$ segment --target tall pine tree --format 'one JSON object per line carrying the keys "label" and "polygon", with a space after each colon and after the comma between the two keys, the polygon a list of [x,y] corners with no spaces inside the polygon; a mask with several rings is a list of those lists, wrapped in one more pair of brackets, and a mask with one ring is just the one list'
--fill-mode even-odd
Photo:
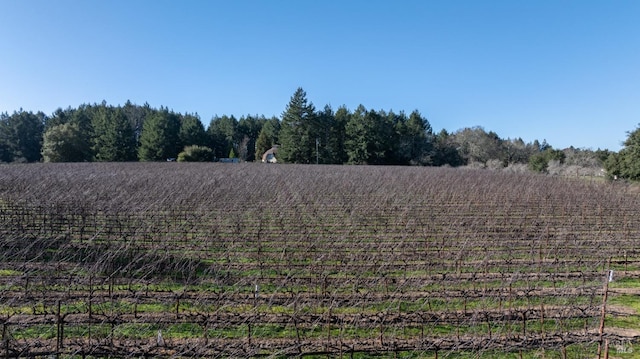
{"label": "tall pine tree", "polygon": [[408,163],[414,165],[429,165],[433,164],[434,138],[432,127],[426,119],[415,109],[409,116],[405,123],[404,129],[404,133],[402,133],[400,142],[408,144]]}
{"label": "tall pine tree", "polygon": [[41,160],[41,154],[44,126],[47,118],[41,111],[35,114],[31,112],[25,112],[21,108],[19,112],[15,112],[10,116],[5,113],[0,116],[0,161],[11,162],[35,162]]}
{"label": "tall pine tree", "polygon": [[207,135],[203,125],[198,115],[191,115],[187,114],[187,115],[182,116],[180,121],[181,123],[179,133],[181,143],[184,147],[193,145],[200,146],[206,146],[208,143]]}
{"label": "tall pine tree", "polygon": [[236,134],[237,142],[238,143],[237,150],[238,157],[243,161],[255,161],[257,156],[261,156],[263,154],[256,155],[256,143],[262,128],[266,120],[264,117],[252,116],[243,116],[238,122]]}
{"label": "tall pine tree", "polygon": [[387,116],[372,110],[367,111],[365,107],[360,105],[352,115],[346,125],[346,135],[345,146],[348,157],[348,163],[353,164],[388,164],[392,163],[392,153],[394,142],[394,129],[393,124]]}
{"label": "tall pine tree", "polygon": [[256,159],[261,159],[261,157],[265,152],[273,147],[278,144],[278,136],[280,129],[280,121],[275,117],[271,119],[266,121],[262,127],[260,132],[256,141]]}
{"label": "tall pine tree", "polygon": [[104,161],[108,162],[121,161],[132,161],[136,160],[136,144],[135,133],[130,122],[121,108],[106,107],[104,104],[96,109],[92,123],[94,132],[93,147],[96,161]]}
{"label": "tall pine tree", "polygon": [[281,146],[278,151],[279,158],[288,163],[316,163],[316,155],[315,150],[318,137],[318,129],[314,105],[307,101],[306,93],[302,88],[298,88],[293,95],[282,116],[280,135],[279,134]]}
{"label": "tall pine tree", "polygon": [[230,153],[236,146],[236,134],[238,123],[237,119],[233,116],[227,116],[225,115],[221,117],[215,116],[212,119],[207,130],[207,134],[209,138],[209,146],[214,152],[214,156],[217,158],[224,158],[228,157]]}
{"label": "tall pine tree", "polygon": [[181,150],[181,145],[179,137],[180,122],[178,116],[172,112],[161,108],[160,110],[153,113],[147,117],[144,123],[140,139],[141,144],[138,153],[140,161],[162,161],[172,158],[176,158]]}

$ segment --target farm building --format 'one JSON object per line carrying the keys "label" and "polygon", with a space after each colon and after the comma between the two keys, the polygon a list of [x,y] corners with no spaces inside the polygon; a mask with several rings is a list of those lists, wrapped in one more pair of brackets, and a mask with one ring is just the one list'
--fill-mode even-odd
{"label": "farm building", "polygon": [[265,152],[262,156],[262,162],[265,163],[277,163],[277,159],[276,159],[275,155],[277,152],[277,146],[275,146]]}

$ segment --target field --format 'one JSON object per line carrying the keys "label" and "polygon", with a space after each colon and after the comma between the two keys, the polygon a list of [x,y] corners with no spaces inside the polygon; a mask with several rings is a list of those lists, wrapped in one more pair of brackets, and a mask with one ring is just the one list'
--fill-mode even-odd
{"label": "field", "polygon": [[629,185],[467,169],[399,167],[160,163],[0,165],[0,357],[287,357],[522,358],[634,358],[640,334],[640,197]]}

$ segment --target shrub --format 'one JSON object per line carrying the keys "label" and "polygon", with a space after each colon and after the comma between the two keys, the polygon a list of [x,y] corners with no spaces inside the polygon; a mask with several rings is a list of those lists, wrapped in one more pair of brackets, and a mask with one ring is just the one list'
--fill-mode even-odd
{"label": "shrub", "polygon": [[530,157],[528,165],[530,170],[537,172],[548,173],[548,168],[551,161],[557,161],[559,165],[564,163],[565,156],[563,152],[559,150],[554,150],[549,148],[541,152],[535,154]]}
{"label": "shrub", "polygon": [[207,162],[213,160],[213,151],[209,148],[205,146],[200,146],[194,145],[185,147],[183,151],[178,155],[177,162]]}

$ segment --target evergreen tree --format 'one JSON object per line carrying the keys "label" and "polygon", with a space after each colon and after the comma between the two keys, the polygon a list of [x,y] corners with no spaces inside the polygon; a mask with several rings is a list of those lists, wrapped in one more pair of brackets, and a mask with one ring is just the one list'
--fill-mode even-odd
{"label": "evergreen tree", "polygon": [[[344,146],[345,130],[345,126],[348,120],[348,113],[345,108],[340,108],[336,114],[329,105],[326,105],[323,110],[316,114],[319,130],[317,135],[318,141],[317,147],[318,151],[318,162],[324,164],[342,164],[347,161]],[[345,117],[343,111],[347,113]]]}
{"label": "evergreen tree", "polygon": [[230,152],[236,146],[236,130],[238,123],[234,116],[227,116],[225,115],[221,117],[213,117],[207,130],[207,134],[209,138],[209,146],[214,152],[214,156],[217,158],[226,158]]}
{"label": "evergreen tree", "polygon": [[330,132],[330,138],[328,139],[329,143],[331,163],[338,164],[344,164],[348,162],[348,157],[345,144],[346,138],[346,126],[350,119],[351,114],[345,106],[340,106],[333,116],[333,125]]}
{"label": "evergreen tree", "polygon": [[345,146],[348,157],[348,164],[367,164],[369,159],[371,156],[369,148],[369,138],[374,130],[365,118],[367,111],[361,104],[350,117],[349,122],[345,125],[346,137]]}
{"label": "evergreen tree", "polygon": [[6,127],[8,122],[9,116],[6,112],[2,112],[4,113],[0,113],[0,162],[12,162],[13,158],[13,154],[9,144],[9,138],[4,136],[6,136],[9,134],[2,134],[7,131]]}
{"label": "evergreen tree", "polygon": [[180,151],[181,144],[179,137],[180,122],[177,115],[162,108],[158,111],[155,111],[145,119],[140,139],[141,144],[138,153],[140,161],[162,161],[171,158],[176,158]]}
{"label": "evergreen tree", "polygon": [[622,158],[621,152],[619,153],[614,152],[610,153],[604,163],[604,167],[607,173],[607,177],[610,179],[616,179],[622,176],[623,171]]}
{"label": "evergreen tree", "polygon": [[134,132],[134,136],[136,144],[136,147],[138,147],[140,142],[140,138],[143,126],[144,121],[148,115],[152,113],[153,111],[148,103],[141,106],[133,104],[129,99],[122,108],[123,111],[130,123],[130,125]]}
{"label": "evergreen tree", "polygon": [[606,163],[606,168],[608,172],[626,179],[633,180],[640,180],[640,126],[633,131],[628,132],[628,136],[624,143],[624,147],[620,150],[618,155],[610,156]]}
{"label": "evergreen tree", "polygon": [[122,108],[113,108],[104,104],[96,108],[92,122],[94,131],[93,146],[96,161],[112,162],[119,161],[131,161],[136,160],[136,141],[134,131]]}
{"label": "evergreen tree", "polygon": [[263,127],[256,141],[256,156],[258,156],[258,154],[263,154],[268,150],[273,147],[274,144],[268,136],[266,130],[265,132],[264,127]]}
{"label": "evergreen tree", "polygon": [[392,158],[394,164],[403,165],[429,165],[433,164],[434,137],[431,126],[427,120],[416,110],[407,117],[404,112],[396,115],[391,111],[387,116],[394,125],[395,135]]}
{"label": "evergreen tree", "polygon": [[295,163],[316,163],[315,146],[318,135],[314,104],[307,102],[306,93],[302,88],[298,88],[291,98],[282,116],[281,128],[279,137],[281,146],[278,151],[278,155],[284,162]]}
{"label": "evergreen tree", "polygon": [[48,131],[52,127],[64,124],[70,122],[74,112],[76,111],[69,107],[65,110],[61,108],[56,109],[50,117],[48,117],[46,122],[44,125],[44,132]]}
{"label": "evergreen tree", "polygon": [[550,161],[557,161],[560,163],[564,163],[565,155],[563,151],[553,149],[551,146],[547,145],[540,148],[545,148],[544,150],[530,156],[528,165],[529,169],[535,172],[539,172],[546,173],[548,169]]}
{"label": "evergreen tree", "polygon": [[464,160],[458,150],[454,137],[448,133],[444,128],[435,136],[433,165],[438,166],[449,166],[456,167],[464,164]]}
{"label": "evergreen tree", "polygon": [[180,125],[179,136],[182,146],[190,146],[194,145],[199,146],[206,146],[208,141],[207,140],[207,135],[204,126],[201,121],[198,115],[186,115],[181,117]]}
{"label": "evergreen tree", "polygon": [[[236,134],[238,146],[237,151],[240,159],[244,161],[255,161],[257,155],[256,152],[256,143],[263,125],[266,121],[265,117],[251,116],[243,116],[238,122]],[[257,157],[261,156],[261,154]]]}
{"label": "evergreen tree", "polygon": [[31,112],[27,112],[22,110],[15,112],[10,116],[5,113],[0,116],[0,160],[7,162],[36,162],[41,160],[41,154],[44,126],[48,118],[41,112],[35,114]]}
{"label": "evergreen tree", "polygon": [[391,159],[393,146],[394,134],[394,129],[393,124],[386,115],[371,110],[367,111],[361,104],[350,118],[345,130],[346,136],[345,146],[348,157],[348,163],[353,164],[388,164],[393,163]]}
{"label": "evergreen tree", "polygon": [[410,164],[423,165],[429,165],[433,164],[433,140],[434,142],[433,130],[428,120],[421,115],[416,109],[409,116],[409,118],[406,124],[406,138],[410,145]]}
{"label": "evergreen tree", "polygon": [[402,110],[399,114],[395,114],[392,110],[386,116],[393,124],[395,132],[396,141],[394,143],[391,159],[394,164],[399,165],[408,165],[411,163],[413,147],[413,139],[409,131],[408,124],[408,119],[405,113]]}
{"label": "evergreen tree", "polygon": [[280,128],[280,122],[276,117],[266,121],[262,127],[256,141],[256,159],[260,158],[265,152],[273,147],[278,144],[278,135]]}

